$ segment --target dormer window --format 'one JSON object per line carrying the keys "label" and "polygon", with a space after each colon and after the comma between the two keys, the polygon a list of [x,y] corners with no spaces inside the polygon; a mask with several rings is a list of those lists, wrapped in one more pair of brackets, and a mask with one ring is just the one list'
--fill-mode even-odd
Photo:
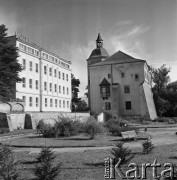
{"label": "dormer window", "polygon": [[110,98],[110,84],[106,79],[105,77],[102,82],[101,82],[99,86],[100,86],[100,92],[101,96],[103,99],[104,100],[108,98],[109,96]]}

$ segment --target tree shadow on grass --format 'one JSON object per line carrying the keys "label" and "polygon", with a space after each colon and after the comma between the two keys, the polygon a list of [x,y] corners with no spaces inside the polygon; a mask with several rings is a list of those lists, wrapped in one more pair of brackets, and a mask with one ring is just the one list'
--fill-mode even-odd
{"label": "tree shadow on grass", "polygon": [[177,159],[177,156],[170,156],[169,159]]}
{"label": "tree shadow on grass", "polygon": [[25,164],[29,165],[32,164],[36,164],[38,162],[36,161],[21,161],[21,164]]}
{"label": "tree shadow on grass", "polygon": [[98,162],[96,163],[83,163],[86,164],[84,165],[97,167],[102,166],[100,167],[105,166],[105,163],[103,162]]}
{"label": "tree shadow on grass", "polygon": [[57,140],[68,140],[79,141],[83,141],[92,140],[90,138],[54,138]]}

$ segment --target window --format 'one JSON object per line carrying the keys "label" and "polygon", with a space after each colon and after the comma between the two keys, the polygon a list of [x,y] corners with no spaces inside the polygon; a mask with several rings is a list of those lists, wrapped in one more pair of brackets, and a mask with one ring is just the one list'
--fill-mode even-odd
{"label": "window", "polygon": [[67,108],[69,108],[69,101],[67,101]]}
{"label": "window", "polygon": [[53,105],[53,101],[54,100],[50,99],[50,107],[54,106]]}
{"label": "window", "polygon": [[49,68],[49,75],[52,76],[52,68]]}
{"label": "window", "polygon": [[38,64],[36,62],[36,73],[38,73]]}
{"label": "window", "polygon": [[36,80],[36,90],[38,90],[38,80]]}
{"label": "window", "polygon": [[31,108],[32,104],[32,97],[29,97],[29,105]]}
{"label": "window", "polygon": [[54,76],[57,77],[57,70],[55,68],[54,72]]}
{"label": "window", "polygon": [[50,91],[52,91],[52,83],[50,83]]}
{"label": "window", "polygon": [[139,79],[139,75],[137,74],[135,74],[135,80],[138,80]]}
{"label": "window", "polygon": [[32,71],[32,61],[29,62],[29,68],[30,66],[29,70]]}
{"label": "window", "polygon": [[130,93],[130,87],[128,86],[124,86],[124,92],[126,93]]}
{"label": "window", "polygon": [[47,82],[44,82],[44,90],[47,91]]}
{"label": "window", "polygon": [[61,100],[59,100],[59,108],[61,108]]}
{"label": "window", "polygon": [[126,110],[131,110],[131,101],[127,101],[125,102],[126,108]]}
{"label": "window", "polygon": [[67,95],[69,95],[69,88],[67,86]]}
{"label": "window", "polygon": [[22,96],[22,99],[25,103],[26,106],[26,96]]}
{"label": "window", "polygon": [[68,74],[66,74],[66,79],[68,82]]}
{"label": "window", "polygon": [[57,109],[57,99],[55,99],[55,106]]}
{"label": "window", "polygon": [[65,100],[63,100],[63,108],[65,108]]}
{"label": "window", "polygon": [[57,92],[57,85],[55,83],[55,92]]}
{"label": "window", "polygon": [[34,54],[34,49],[32,49],[32,54]]}
{"label": "window", "polygon": [[65,74],[63,72],[63,80],[65,80]]}
{"label": "window", "polygon": [[59,93],[61,93],[61,86],[59,84]]}
{"label": "window", "polygon": [[45,98],[45,107],[47,107],[47,98]]}
{"label": "window", "polygon": [[48,67],[44,66],[44,74],[47,74],[47,68]]}
{"label": "window", "polygon": [[108,78],[111,78],[111,76],[112,75],[108,74]]}
{"label": "window", "polygon": [[33,89],[32,88],[32,79],[29,79],[29,88]]}
{"label": "window", "polygon": [[26,61],[27,60],[23,59],[23,70],[27,69],[26,68]]}
{"label": "window", "polygon": [[24,87],[25,89],[26,85],[26,78],[22,78],[22,87]]}
{"label": "window", "polygon": [[111,110],[111,103],[109,102],[105,102],[105,110]]}
{"label": "window", "polygon": [[60,80],[61,78],[61,72],[59,70],[58,74]]}
{"label": "window", "polygon": [[122,79],[124,76],[125,78],[125,75],[123,71],[121,74]]}
{"label": "window", "polygon": [[65,87],[63,85],[63,94],[65,94]]}
{"label": "window", "polygon": [[38,97],[36,97],[36,107],[38,107]]}

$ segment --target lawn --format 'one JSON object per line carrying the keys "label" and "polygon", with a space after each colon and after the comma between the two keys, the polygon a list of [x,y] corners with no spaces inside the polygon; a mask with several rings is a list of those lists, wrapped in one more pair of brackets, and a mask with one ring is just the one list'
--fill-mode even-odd
{"label": "lawn", "polygon": [[110,146],[114,144],[117,140],[121,139],[121,137],[104,134],[97,136],[94,139],[90,140],[89,138],[82,134],[78,134],[80,135],[68,137],[54,138],[45,138],[37,136],[25,137],[9,140],[8,143],[9,144],[14,147],[42,147],[46,145],[46,146],[57,147],[61,148],[62,147],[85,147]]}
{"label": "lawn", "polygon": [[[71,180],[103,180],[104,178],[104,159],[108,157],[111,157],[110,151],[106,150],[88,150],[81,153],[82,152],[77,152],[73,153],[69,152],[65,153],[60,153],[56,154],[57,156],[55,163],[56,162],[62,162],[63,164],[61,173],[57,179],[58,180],[66,180],[64,179]],[[133,149],[133,152],[136,153],[135,157],[131,161],[131,162],[136,163],[140,167],[142,163],[153,163],[156,158],[157,162],[161,164],[162,166],[167,162],[174,163],[172,164],[177,164],[177,152],[176,154],[177,145],[169,145],[167,146],[162,146],[156,147],[153,152],[153,153],[146,155],[145,155],[141,153],[142,149],[139,148]],[[30,154],[26,152],[22,153],[16,153],[16,155],[17,159],[21,161],[20,170],[22,178],[23,176],[26,180],[33,177],[29,171],[33,166],[35,162],[34,162],[36,154]],[[147,168],[147,179],[151,180],[153,179],[152,174],[152,168]],[[125,171],[129,169],[128,164],[124,164],[126,165],[121,166],[121,170],[125,173]],[[163,170],[163,166],[162,169],[158,168],[158,172],[162,172],[160,171]],[[117,174],[116,175],[116,179],[120,179]]]}

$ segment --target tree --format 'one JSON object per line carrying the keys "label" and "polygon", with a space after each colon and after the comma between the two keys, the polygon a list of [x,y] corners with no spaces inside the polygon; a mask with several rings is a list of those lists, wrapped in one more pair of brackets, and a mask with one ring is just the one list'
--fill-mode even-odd
{"label": "tree", "polygon": [[80,80],[75,78],[73,74],[71,75],[72,89],[72,102],[73,104],[77,104],[80,100],[82,98],[78,98],[78,96],[79,88],[78,88],[80,84]]}
{"label": "tree", "polygon": [[0,179],[7,180],[17,180],[19,176],[18,166],[16,166],[20,163],[19,162],[15,160],[15,157],[13,153],[12,149],[9,145],[1,143],[0,144]]}
{"label": "tree", "polygon": [[6,36],[7,36],[7,32],[6,34],[7,28],[6,29],[5,25],[0,25],[0,96],[2,97],[11,98],[13,95],[15,88],[12,87],[15,87],[15,82],[19,82],[22,80],[19,76],[19,72],[22,71],[22,68],[17,59],[18,55],[18,50],[15,46],[15,45],[10,44]]}
{"label": "tree", "polygon": [[86,91],[84,94],[88,99],[88,86],[87,84],[86,89],[87,93]]}
{"label": "tree", "polygon": [[170,103],[166,97],[166,89],[168,82],[169,84],[170,78],[168,74],[170,72],[170,68],[166,67],[165,63],[164,65],[163,65],[159,68],[156,69],[151,67],[152,77],[152,79],[154,83],[154,87],[152,88],[154,96],[154,100],[157,112],[157,113],[160,117],[167,113],[170,107]]}
{"label": "tree", "polygon": [[167,101],[168,99],[168,101],[170,105],[170,107],[168,111],[168,115],[167,113],[166,116],[172,116],[176,117],[177,115],[177,81],[171,83],[169,83],[166,88],[166,93],[164,97]]}
{"label": "tree", "polygon": [[155,85],[154,85],[153,89],[159,92],[165,88],[166,88],[167,85],[170,80],[170,78],[168,74],[170,72],[170,68],[167,68],[165,64],[163,65],[159,68],[156,69],[151,67],[152,77],[152,79]]}
{"label": "tree", "polygon": [[37,158],[36,157],[37,163],[34,169],[32,169],[33,174],[34,172],[35,178],[33,179],[38,180],[52,180],[56,179],[61,170],[62,163],[60,163],[56,165],[54,165],[54,161],[56,157],[51,149],[52,148],[47,147],[43,147],[41,151]]}
{"label": "tree", "polygon": [[86,104],[85,100],[80,100],[77,104],[76,112],[77,111],[87,111],[88,109],[87,102]]}

